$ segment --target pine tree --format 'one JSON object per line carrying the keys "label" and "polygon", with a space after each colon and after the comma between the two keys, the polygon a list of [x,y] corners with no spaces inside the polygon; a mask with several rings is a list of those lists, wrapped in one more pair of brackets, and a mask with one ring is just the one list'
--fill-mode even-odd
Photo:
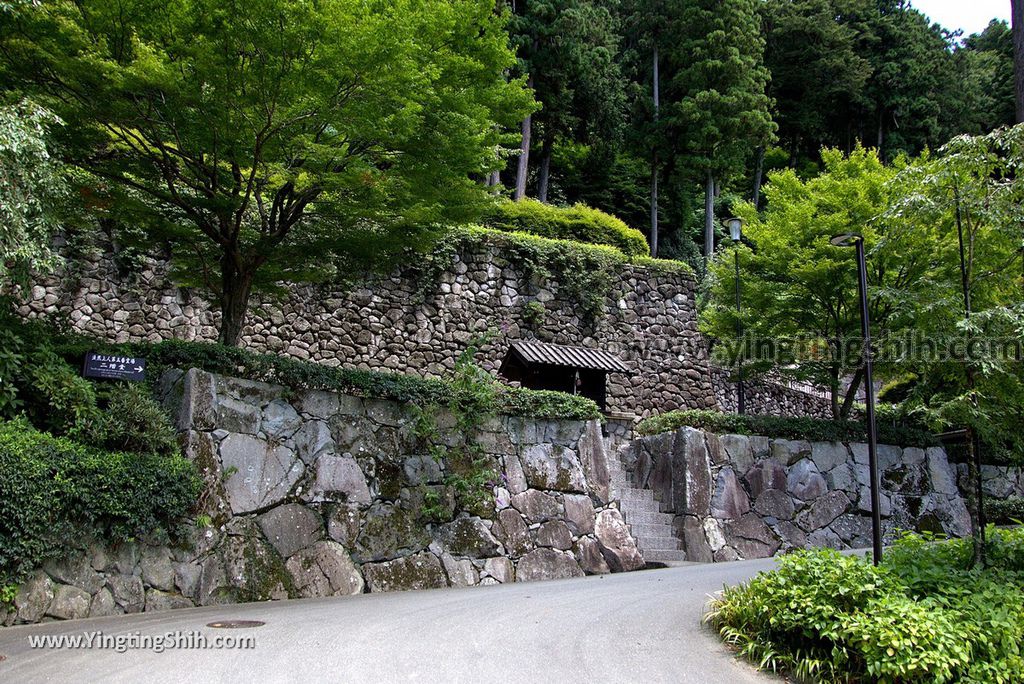
{"label": "pine tree", "polygon": [[769,74],[763,63],[764,40],[761,35],[756,0],[684,0],[675,10],[668,29],[671,33],[663,65],[666,76],[661,112],[666,130],[666,139],[671,142],[683,168],[702,177],[705,183],[704,236],[704,256],[706,261],[714,252],[714,197],[721,183],[740,172],[756,148],[771,139],[775,129],[770,114],[770,99],[766,93]]}

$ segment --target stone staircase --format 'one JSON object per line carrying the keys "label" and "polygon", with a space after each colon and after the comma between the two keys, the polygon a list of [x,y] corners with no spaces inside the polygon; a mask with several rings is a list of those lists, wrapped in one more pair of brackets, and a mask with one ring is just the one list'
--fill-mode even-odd
{"label": "stone staircase", "polygon": [[673,533],[672,525],[673,515],[661,512],[659,503],[654,499],[652,490],[633,487],[619,457],[616,448],[608,449],[609,456],[607,465],[609,471],[612,497],[619,500],[622,515],[636,541],[645,561],[649,563],[656,562],[660,563],[686,560],[681,542]]}

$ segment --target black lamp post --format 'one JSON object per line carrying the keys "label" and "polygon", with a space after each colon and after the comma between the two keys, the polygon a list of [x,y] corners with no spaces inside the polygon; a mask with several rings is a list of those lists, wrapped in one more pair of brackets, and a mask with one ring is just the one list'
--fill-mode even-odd
{"label": "black lamp post", "polygon": [[866,401],[866,417],[867,423],[872,517],[873,557],[874,564],[878,565],[882,559],[882,542],[878,461],[877,454],[877,434],[874,389],[872,371],[872,358],[867,290],[866,256],[863,236],[855,234],[841,234],[831,237],[831,244],[842,247],[855,246],[858,266],[858,282],[861,314],[862,348]]}
{"label": "black lamp post", "polygon": [[737,218],[729,218],[725,222],[729,230],[731,238],[737,248],[734,252],[735,270],[735,293],[737,320],[736,325],[736,336],[741,346],[737,362],[737,389],[738,395],[737,410],[740,415],[745,414],[745,393],[743,373],[743,342],[742,337],[743,331],[741,313],[740,270],[738,246],[742,238],[743,219]]}

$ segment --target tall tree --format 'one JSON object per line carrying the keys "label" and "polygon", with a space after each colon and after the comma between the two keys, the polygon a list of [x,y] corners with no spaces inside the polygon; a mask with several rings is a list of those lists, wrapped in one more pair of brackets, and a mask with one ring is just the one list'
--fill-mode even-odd
{"label": "tall tree", "polygon": [[514,4],[515,11],[510,28],[520,59],[520,69],[529,77],[529,83],[542,107],[535,115],[525,117],[522,123],[520,156],[517,166],[514,200],[526,196],[530,168],[531,148],[539,136],[537,195],[541,201],[547,201],[550,184],[551,161],[556,141],[562,137],[585,143],[596,142],[608,143],[619,135],[625,100],[624,83],[617,58],[619,38],[618,15],[611,11],[613,0],[525,0]]}
{"label": "tall tree", "polygon": [[1017,123],[1024,122],[1024,0],[1011,0],[1011,12],[1014,60],[1016,119]]}
{"label": "tall tree", "polygon": [[764,40],[761,35],[755,0],[686,0],[677,6],[670,25],[671,39],[665,41],[670,47],[664,55],[669,76],[662,108],[667,140],[674,141],[677,161],[703,177],[705,190],[704,229],[704,258],[709,260],[714,250],[714,200],[718,184],[741,171],[756,148],[769,140],[775,128],[770,116],[770,100],[766,92],[769,75],[763,63]]}
{"label": "tall tree", "polygon": [[335,0],[311,3],[271,0],[224,4],[215,0],[155,1],[57,0],[18,8],[0,26],[0,77],[21,91],[35,95],[67,122],[64,143],[69,162],[96,176],[101,187],[144,213],[147,227],[169,231],[181,274],[210,288],[221,306],[220,341],[236,345],[253,291],[285,281],[331,276],[341,259],[367,247],[373,251],[414,241],[435,221],[469,217],[486,194],[482,181],[499,160],[495,152],[503,141],[497,125],[515,123],[532,105],[521,80],[508,81],[502,72],[514,64],[502,17],[495,14],[493,0],[397,0],[387,3]]}

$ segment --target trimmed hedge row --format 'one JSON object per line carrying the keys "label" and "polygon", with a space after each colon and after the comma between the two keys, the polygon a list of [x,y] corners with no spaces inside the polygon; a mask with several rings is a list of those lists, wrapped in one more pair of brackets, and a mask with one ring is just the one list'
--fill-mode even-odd
{"label": "trimmed hedge row", "polygon": [[[172,340],[156,343],[108,344],[82,336],[55,342],[55,349],[70,361],[80,360],[88,350],[146,358],[149,382],[156,383],[165,371],[174,368],[198,368],[208,372],[281,385],[297,390],[310,389],[325,390],[365,397],[388,399],[421,405],[446,404],[459,397],[450,382],[391,373],[338,368],[276,355],[262,354],[217,344]],[[558,392],[538,391],[502,386],[496,394],[494,413],[544,419],[588,420],[601,417],[598,406],[590,399]]]}
{"label": "trimmed hedge row", "polygon": [[[723,434],[759,435],[774,438],[816,441],[865,442],[867,438],[866,429],[863,423],[846,421],[831,421],[809,418],[791,418],[755,415],[742,415],[703,410],[684,410],[669,412],[646,419],[637,426],[637,431],[642,435],[653,435],[671,431],[686,426]],[[936,436],[923,430],[878,423],[878,438],[880,443],[902,446],[923,447],[939,446]]]}
{"label": "trimmed hedge row", "polygon": [[1021,524],[1024,520],[1024,497],[1018,497],[1014,496],[1003,500],[994,500],[990,498],[986,498],[984,507],[987,521],[991,523],[1000,525]]}
{"label": "trimmed hedge row", "polygon": [[510,232],[523,232],[545,237],[615,247],[628,256],[635,257],[649,255],[650,250],[643,234],[614,216],[582,204],[577,204],[570,207],[560,207],[529,199],[517,201],[500,201],[483,217],[482,223],[493,228]]}
{"label": "trimmed hedge row", "polygon": [[18,580],[49,559],[57,557],[71,544],[83,537],[93,537],[110,543],[143,536],[159,539],[174,538],[194,505],[201,489],[201,482],[193,464],[180,455],[113,452],[92,448],[36,430],[24,419],[0,422],[0,585]]}

